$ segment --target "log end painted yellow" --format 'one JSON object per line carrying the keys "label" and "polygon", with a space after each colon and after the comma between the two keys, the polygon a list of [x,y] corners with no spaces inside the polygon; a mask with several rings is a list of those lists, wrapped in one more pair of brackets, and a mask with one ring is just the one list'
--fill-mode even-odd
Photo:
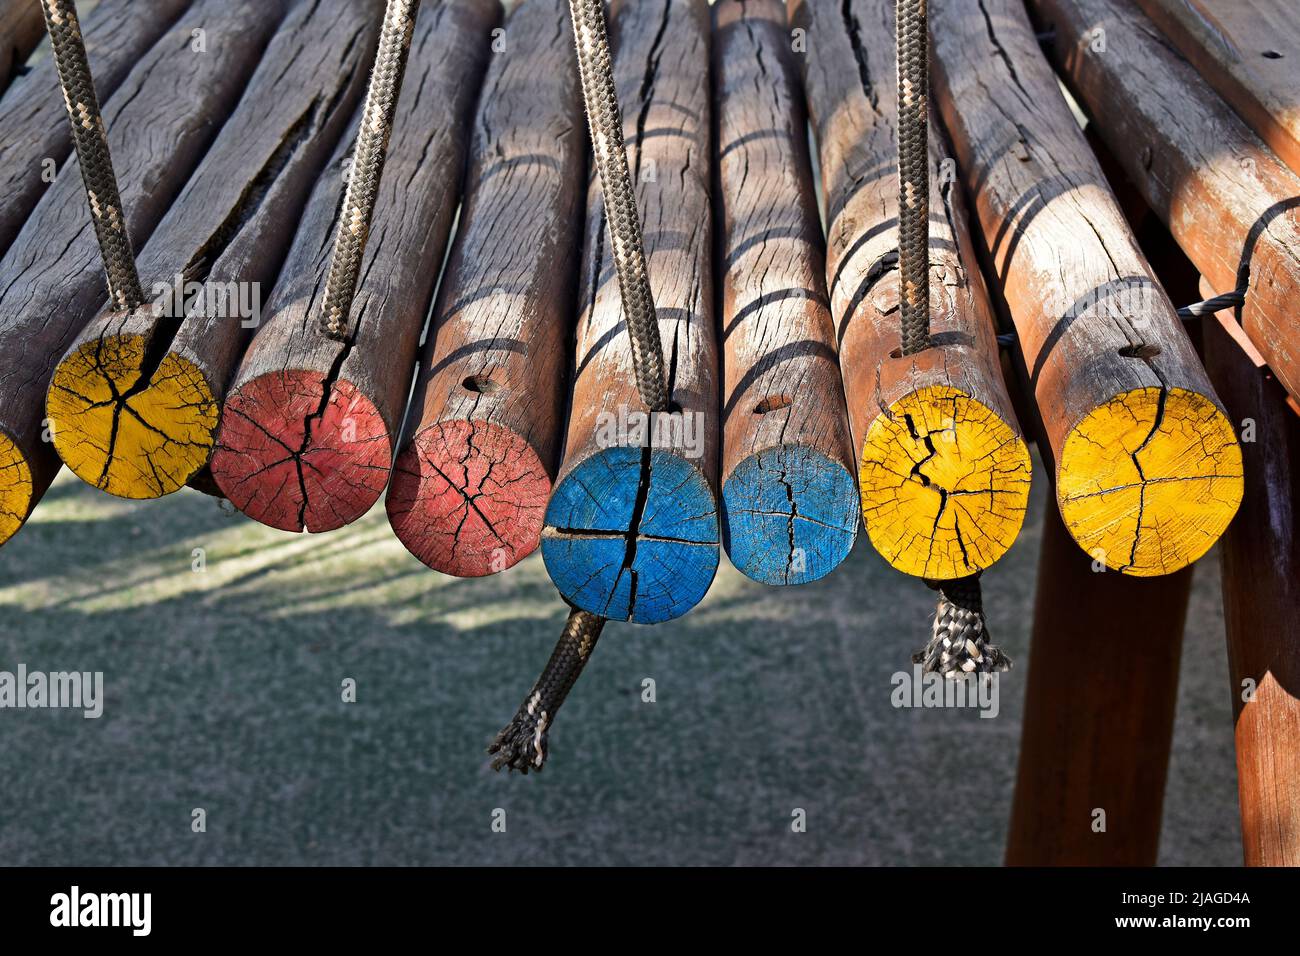
{"label": "log end painted yellow", "polygon": [[123,333],[88,342],[63,359],[55,371],[47,398],[47,413],[53,433],[55,447],[65,464],[83,480],[119,497],[139,499],[160,497],[180,489],[209,459],[218,420],[218,407],[208,383],[197,365],[174,353],[167,353],[147,383],[139,382],[146,343],[142,336]]}
{"label": "log end painted yellow", "polygon": [[1027,445],[1013,427],[981,402],[951,386],[927,386],[897,400],[871,424],[864,442],[860,474],[863,512],[868,536],[878,551],[893,567],[916,576],[940,580],[964,577],[989,567],[1007,551],[1019,533],[1027,507],[1032,468]]}
{"label": "log end painted yellow", "polygon": [[1210,399],[1185,389],[1150,387],[1124,392],[1088,414],[1068,434],[1058,461],[1057,495],[1065,525],[1082,548],[1107,567],[1137,576],[1154,576],[1175,572],[1201,557],[1225,531],[1241,502],[1243,491],[1242,453],[1230,421]]}
{"label": "log end painted yellow", "polygon": [[4,543],[16,533],[25,521],[31,506],[33,488],[30,467],[24,455],[9,436],[0,431],[0,544]]}

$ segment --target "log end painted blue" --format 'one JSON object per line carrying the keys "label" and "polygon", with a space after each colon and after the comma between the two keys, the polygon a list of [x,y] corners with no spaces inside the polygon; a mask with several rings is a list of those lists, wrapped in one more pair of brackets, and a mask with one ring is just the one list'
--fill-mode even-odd
{"label": "log end painted blue", "polygon": [[752,580],[771,585],[799,584],[817,580],[836,568],[852,550],[860,524],[860,495],[855,479],[842,463],[806,446],[779,446],[744,458],[724,484],[722,496],[722,529],[724,545],[734,566]]}
{"label": "log end painted blue", "polygon": [[554,489],[546,514],[541,551],[548,573],[562,595],[579,608],[615,620],[652,624],[679,617],[700,602],[711,584],[720,559],[717,501],[702,473],[690,461],[665,450],[617,447],[604,450],[577,465]]}

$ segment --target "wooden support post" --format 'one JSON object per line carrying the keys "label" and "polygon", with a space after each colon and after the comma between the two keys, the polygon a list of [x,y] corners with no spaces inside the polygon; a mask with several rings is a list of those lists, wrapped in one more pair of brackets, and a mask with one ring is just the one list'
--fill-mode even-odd
{"label": "wooden support post", "polygon": [[361,100],[379,31],[382,4],[374,0],[325,0],[294,7],[273,38],[235,111],[136,261],[144,283],[154,283],[154,300],[132,313],[104,312],[84,328],[53,372],[47,405],[56,449],[67,466],[84,481],[126,498],[156,498],[180,489],[206,464],[213,448],[224,390],[259,315],[261,290],[272,287],[309,193]]}
{"label": "wooden support post", "polygon": [[1234,340],[1241,332],[1227,312],[1203,319],[1206,364],[1234,421],[1249,431],[1249,441],[1243,441],[1247,489],[1241,511],[1223,538],[1222,577],[1234,716],[1240,808],[1245,861],[1248,866],[1300,866],[1300,617],[1300,528],[1296,508],[1300,498],[1300,416],[1286,404],[1286,394],[1257,355],[1252,355]]}
{"label": "wooden support post", "polygon": [[1300,5],[1279,0],[1137,0],[1139,6],[1192,64],[1211,87],[1222,96],[1278,156],[1295,172],[1300,172],[1300,81],[1295,65],[1300,56]]}
{"label": "wooden support post", "polygon": [[1111,0],[1030,0],[1044,23],[1055,28],[1053,57],[1086,110],[1101,120],[1095,126],[1125,171],[1200,272],[1218,292],[1245,289],[1241,323],[1288,392],[1300,398],[1300,314],[1295,307],[1295,290],[1300,287],[1300,178],[1260,141],[1183,58],[1170,49],[1140,9]]}
{"label": "wooden support post", "polygon": [[829,224],[827,274],[855,448],[861,450],[861,504],[870,541],[891,565],[907,573],[932,579],[962,578],[992,565],[1013,543],[1023,522],[1030,481],[1030,458],[1003,381],[988,294],[972,250],[960,187],[945,162],[947,147],[935,124],[931,124],[930,244],[932,349],[901,358],[897,223],[895,33],[893,0],[795,0],[791,22],[806,31],[807,54],[801,56],[811,116],[819,145]]}
{"label": "wooden support post", "polygon": [[[72,151],[68,117],[52,56],[45,58],[28,75],[15,80],[0,102],[0,190],[0,255],[6,252],[38,201],[49,187],[54,172],[64,175],[77,169],[65,164]],[[189,5],[191,0],[151,0],[146,5],[137,0],[103,0],[82,19],[83,36],[100,103],[105,103],[151,47]],[[16,0],[25,9],[34,11],[41,30],[45,29],[38,0]]]}
{"label": "wooden support post", "polygon": [[1006,859],[1009,865],[1155,865],[1164,792],[1174,722],[1182,637],[1193,571],[1190,567],[1160,577],[1138,578],[1109,571],[1075,547],[1053,501],[1045,509],[1016,786],[1014,793]]}
{"label": "wooden support post", "polygon": [[420,10],[362,273],[345,341],[336,341],[321,331],[321,309],[343,184],[341,149],[316,186],[266,313],[229,389],[210,473],[223,494],[243,513],[274,528],[317,532],[336,529],[362,516],[377,500],[388,481],[397,436],[415,368],[416,353],[459,198],[468,130],[501,7],[496,0],[445,0]]}
{"label": "wooden support post", "polygon": [[503,571],[537,549],[559,455],[571,326],[574,310],[586,180],[585,119],[567,0],[529,0],[506,21],[504,52],[491,58],[474,128],[470,165],[457,238],[441,286],[386,504],[393,531],[413,555],[434,569],[459,576],[478,576]]}
{"label": "wooden support post", "polygon": [[[71,163],[41,202],[0,264],[0,464],[0,544],[16,532],[50,484],[59,466],[50,435],[58,424],[45,422],[44,405],[50,374],[73,338],[106,300],[104,274],[79,169]],[[239,98],[281,16],[276,0],[201,0],[180,26],[151,49],[104,107],[104,116],[118,174],[127,226],[136,249],[142,247]],[[190,50],[193,28],[205,29],[207,54],[197,55]]]}
{"label": "wooden support post", "polygon": [[44,33],[44,22],[40,4],[31,0],[0,0],[0,93],[4,93],[14,74],[40,42]]}
{"label": "wooden support post", "polygon": [[717,570],[719,547],[716,495],[718,422],[717,351],[713,306],[710,170],[709,8],[693,0],[625,0],[614,7],[615,75],[637,204],[643,222],[649,275],[664,349],[668,391],[675,411],[648,416],[636,390],[631,353],[605,227],[605,209],[598,182],[591,183],[579,298],[576,371],[565,456],[545,517],[542,550],[547,570],[564,597],[583,610],[617,620],[652,624],[682,615],[703,598]]}
{"label": "wooden support post", "polygon": [[982,5],[940,4],[934,15],[936,90],[1016,328],[1028,384],[1038,407],[1046,440],[1044,454],[1054,460],[1056,496],[1069,534],[1094,558],[1130,575],[1151,576],[1178,570],[1200,557],[1225,530],[1242,497],[1241,458],[1234,431],[1173,308],[1142,254],[1040,50],[1020,0],[983,0]]}
{"label": "wooden support post", "polygon": [[819,579],[837,567],[851,551],[860,525],[860,506],[834,333],[825,286],[825,255],[810,162],[804,101],[783,0],[722,0],[714,6],[713,58],[719,192],[715,202],[720,233],[721,324],[723,347],[722,535],[732,563],[747,576],[767,584],[796,584]]}

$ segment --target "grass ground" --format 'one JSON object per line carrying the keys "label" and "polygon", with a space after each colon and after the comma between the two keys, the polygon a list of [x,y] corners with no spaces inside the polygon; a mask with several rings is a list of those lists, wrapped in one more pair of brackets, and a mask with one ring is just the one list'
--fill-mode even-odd
{"label": "grass ground", "polygon": [[[104,496],[63,473],[26,529],[0,552],[0,668],[104,670],[107,702],[101,720],[53,710],[0,710],[0,861],[9,864],[997,864],[1001,858],[1015,766],[1044,481],[1036,480],[1030,520],[1014,549],[985,579],[994,635],[1020,665],[1001,681],[1001,715],[892,708],[890,678],[924,636],[933,602],[929,590],[889,569],[864,543],[830,579],[786,591],[753,584],[725,564],[707,600],[684,619],[654,628],[612,625],[555,727],[550,764],[544,774],[510,778],[488,770],[483,748],[516,707],[552,647],[564,614],[537,556],[495,579],[455,580],[427,571],[392,538],[381,506],[351,528],[324,536],[285,535],[223,512],[215,501],[188,490],[161,502],[133,503]],[[1163,864],[1237,864],[1240,859],[1230,713],[1216,557],[1201,562],[1189,621],[1161,855]],[[357,680],[357,703],[343,704],[339,687],[348,676]],[[792,809],[807,810],[807,832],[791,833]],[[191,832],[191,811],[206,809],[207,832]],[[656,680],[657,702],[640,699],[646,677]],[[495,808],[506,810],[506,833],[491,828]],[[195,548],[204,549],[207,570],[193,571]]]}

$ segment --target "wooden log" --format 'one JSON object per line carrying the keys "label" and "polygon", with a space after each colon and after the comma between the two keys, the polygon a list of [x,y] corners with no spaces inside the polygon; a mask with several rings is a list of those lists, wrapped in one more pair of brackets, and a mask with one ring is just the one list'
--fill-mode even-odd
{"label": "wooden log", "polygon": [[1008,865],[1044,866],[1071,865],[1151,866],[1155,864],[1176,704],[1182,637],[1193,570],[1189,567],[1160,577],[1138,578],[1105,570],[1075,546],[1054,502],[1045,507],[1018,766],[1006,855]]}
{"label": "wooden log", "polygon": [[1199,558],[1225,530],[1241,499],[1241,457],[1235,434],[1176,315],[1136,242],[1098,164],[1059,90],[1019,0],[984,0],[980,6],[945,2],[934,11],[935,91],[953,138],[960,167],[976,206],[1009,311],[1015,323],[1028,386],[1038,406],[1062,515],[1071,535],[1092,557],[1128,574],[1147,576],[1173,572]]}
{"label": "wooden log", "polygon": [[[1218,292],[1245,289],[1241,323],[1290,394],[1300,397],[1300,316],[1293,305],[1300,278],[1300,177],[1283,164],[1213,92],[1193,67],[1171,50],[1141,11],[1109,0],[1033,0],[1032,7],[1056,28],[1053,57],[1083,105],[1094,116],[1105,117],[1096,127],[1148,204],[1156,211],[1191,261]],[[1105,44],[1104,54],[1090,52],[1099,41]]]}
{"label": "wooden log", "polygon": [[[72,149],[67,113],[52,56],[45,57],[27,75],[15,80],[0,102],[0,196],[0,254],[6,252],[48,186],[50,163],[57,164],[61,177],[77,170],[66,165]],[[190,5],[190,0],[102,0],[82,20],[83,36],[100,103],[105,103],[154,43]],[[25,8],[34,9],[43,30],[43,20],[37,0],[20,0]]]}
{"label": "wooden log", "polygon": [[935,123],[931,123],[930,246],[932,348],[901,358],[898,257],[897,107],[893,0],[796,0],[791,22],[806,31],[807,55],[801,56],[810,111],[819,146],[829,222],[827,274],[855,449],[861,449],[860,488],[867,531],[873,545],[895,569],[934,580],[965,577],[992,565],[1016,540],[1027,505],[1032,464],[1003,381],[988,295],[970,241],[961,190],[938,172],[948,149]]}
{"label": "wooden log", "polygon": [[1245,863],[1252,866],[1300,866],[1300,623],[1295,612],[1300,605],[1300,529],[1297,525],[1296,503],[1300,500],[1300,417],[1286,404],[1286,394],[1262,362],[1234,341],[1241,330],[1227,313],[1204,319],[1205,363],[1233,419],[1251,430],[1251,441],[1244,441],[1246,492],[1240,512],[1222,540],[1222,583],[1234,717],[1240,809]]}
{"label": "wooden log", "polygon": [[[0,543],[17,531],[60,467],[43,420],[45,395],[53,367],[77,333],[106,301],[104,274],[79,170],[73,163],[47,193],[0,264],[0,463]],[[192,8],[183,25],[175,28],[148,52],[103,109],[118,175],[127,227],[136,248],[141,248],[235,105],[281,15],[280,3],[260,0],[203,0]],[[207,53],[199,54],[190,50],[192,28],[205,29]]]}
{"label": "wooden log", "polygon": [[1300,7],[1285,0],[1139,0],[1138,5],[1192,64],[1209,85],[1223,97],[1277,155],[1295,171],[1300,173],[1300,79],[1296,75],[1296,61],[1300,59]]}
{"label": "wooden log", "polygon": [[558,460],[568,363],[568,333],[574,309],[586,179],[586,122],[566,0],[532,0],[518,8],[505,24],[504,49],[489,65],[475,123],[459,230],[443,279],[386,502],[391,527],[410,552],[435,570],[460,576],[478,576],[503,571],[537,549]]}
{"label": "wooden log", "polygon": [[266,312],[230,387],[210,468],[218,487],[237,508],[260,522],[284,530],[328,531],[360,518],[375,502],[387,484],[399,426],[414,373],[419,340],[458,202],[470,121],[501,9],[496,0],[442,0],[420,10],[358,290],[345,340],[330,339],[321,329],[320,314],[344,181],[340,174],[345,155],[341,150],[317,184]]}
{"label": "wooden log", "polygon": [[154,281],[155,300],[133,313],[104,312],[83,329],[53,372],[47,404],[56,450],[74,474],[105,491],[126,498],[155,498],[181,489],[207,462],[213,448],[223,393],[258,315],[262,287],[270,288],[289,248],[304,203],[363,96],[384,7],[379,0],[322,0],[295,6],[270,43],[237,108],[137,260],[141,276]]}
{"label": "wooden log", "polygon": [[722,0],[714,6],[713,60],[719,192],[715,200],[719,237],[723,356],[722,537],[733,564],[750,578],[768,584],[798,584],[824,577],[846,558],[858,534],[860,507],[833,325],[825,288],[825,251],[810,162],[804,101],[783,1]]}
{"label": "wooden log", "polygon": [[0,0],[0,93],[4,92],[14,74],[23,64],[42,39],[44,32],[44,21],[39,3],[32,0]]}
{"label": "wooden log", "polygon": [[576,369],[564,460],[545,517],[542,551],[548,573],[565,598],[579,608],[612,619],[652,624],[682,615],[703,598],[717,569],[719,548],[716,494],[718,425],[717,364],[711,260],[709,36],[711,16],[706,5],[684,0],[629,0],[614,5],[615,76],[662,342],[672,411],[649,416],[635,388],[631,352],[605,227],[605,209],[598,182],[591,183],[579,295]]}

